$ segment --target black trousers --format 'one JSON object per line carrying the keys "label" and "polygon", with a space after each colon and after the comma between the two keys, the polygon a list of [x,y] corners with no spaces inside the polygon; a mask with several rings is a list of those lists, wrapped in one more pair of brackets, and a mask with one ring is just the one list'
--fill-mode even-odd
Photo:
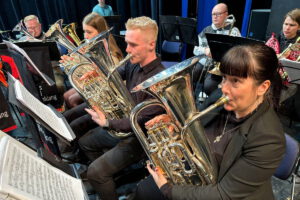
{"label": "black trousers", "polygon": [[91,116],[83,109],[87,108],[87,104],[85,103],[83,103],[63,113],[64,116],[69,123],[73,131],[76,136],[76,138],[79,138],[91,129],[95,128],[98,126],[91,118]]}
{"label": "black trousers", "polygon": [[115,183],[113,178],[115,174],[119,172],[123,169],[132,164],[142,159],[145,155],[141,146],[136,138],[132,136],[125,139],[119,140],[109,135],[106,130],[99,127],[88,132],[87,134],[80,138],[79,143],[80,147],[89,158],[93,161],[88,168],[87,175],[88,180],[96,191],[100,194],[101,200],[113,200],[118,199],[116,191]]}
{"label": "black trousers", "polygon": [[152,177],[153,176],[148,176],[147,178],[142,180],[138,185],[133,200],[166,200],[166,199],[163,195],[160,190],[157,186]]}

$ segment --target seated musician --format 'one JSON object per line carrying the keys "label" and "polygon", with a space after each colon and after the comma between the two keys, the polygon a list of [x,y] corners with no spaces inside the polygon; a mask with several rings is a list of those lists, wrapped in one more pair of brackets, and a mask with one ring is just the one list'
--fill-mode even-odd
{"label": "seated musician", "polygon": [[[203,29],[203,30],[198,36],[199,42],[199,46],[195,46],[193,52],[195,56],[200,56],[200,59],[193,71],[193,78],[194,88],[196,88],[196,97],[200,93],[203,88],[206,94],[208,95],[215,89],[216,89],[221,80],[221,77],[216,75],[207,74],[206,78],[206,73],[207,67],[211,67],[212,63],[211,54],[205,34],[206,33],[210,33],[226,35],[239,36],[241,35],[237,27],[231,27],[231,25],[226,24],[226,20],[228,16],[228,9],[227,5],[223,3],[218,3],[220,4],[215,5],[212,11],[212,24]],[[204,77],[205,78],[205,82],[203,87]]]}
{"label": "seated musician", "polygon": [[29,15],[25,17],[23,21],[25,26],[27,30],[32,36],[32,38],[31,38],[28,36],[24,36],[19,39],[19,41],[30,41],[34,38],[36,39],[43,40],[45,36],[42,30],[42,26],[40,22],[38,17],[34,15]]}
{"label": "seated musician", "polygon": [[[87,176],[88,180],[92,185],[95,190],[99,193],[102,200],[113,200],[118,199],[113,176],[124,168],[144,157],[144,152],[137,139],[134,135],[120,140],[111,137],[107,131],[112,130],[125,133],[132,131],[129,118],[115,119],[106,119],[105,114],[95,107],[94,111],[88,108],[87,111],[95,122],[101,126],[90,131],[80,138],[79,143],[80,147],[92,162],[88,167]],[[132,56],[130,62],[126,62],[123,66],[118,69],[122,79],[126,81],[126,87],[129,91],[138,84],[151,77],[164,69],[160,59],[156,54],[156,44],[158,32],[158,27],[156,22],[148,17],[142,17],[129,19],[126,24],[126,30],[125,40],[127,44],[126,52]],[[160,107],[151,107],[140,114],[142,124],[156,115],[162,113]],[[152,97],[151,95],[141,92],[131,93],[134,103],[139,103]],[[103,152],[105,148],[110,150]]]}
{"label": "seated musician", "polygon": [[[289,48],[289,44],[290,45],[298,43],[300,47],[300,9],[297,8],[290,11],[285,15],[284,20],[282,27],[282,31],[278,34],[277,39],[274,36],[269,39],[266,44],[272,47],[281,59],[284,58],[292,60],[297,60],[300,56],[300,51],[296,49],[293,50]],[[294,120],[300,120],[300,114],[298,111],[300,108],[299,106],[300,90],[297,84],[288,83],[288,74],[282,70],[280,70],[281,77],[285,81],[285,85],[282,91],[280,102],[281,106],[280,107],[280,114],[288,117]]]}
{"label": "seated musician", "polygon": [[281,33],[279,34],[277,38],[279,43],[280,50],[279,51],[280,53],[284,51],[290,44],[294,44],[296,41],[300,36],[300,9],[298,8],[295,9],[290,11],[286,14],[284,20]]}
{"label": "seated musician", "polygon": [[[160,165],[153,168],[148,164],[147,168],[152,176],[141,182],[138,186],[135,199],[141,199],[145,200],[152,199],[203,199],[207,200],[214,199],[274,199],[271,183],[271,178],[283,157],[285,150],[285,139],[282,127],[274,109],[278,106],[279,96],[278,92],[282,84],[280,77],[277,71],[278,65],[278,60],[274,51],[269,46],[258,44],[260,45],[246,45],[234,47],[228,51],[222,59],[220,67],[223,77],[222,84],[222,93],[229,98],[229,102],[224,104],[224,108],[209,113],[201,118],[203,124],[205,128],[205,134],[210,142],[212,152],[217,163],[217,174],[216,182],[212,184],[200,186],[190,185],[181,185],[171,184],[161,170]],[[166,115],[161,115],[147,122],[146,125],[151,126],[162,120],[167,121],[169,117]]]}
{"label": "seated musician", "polygon": [[[87,39],[91,39],[96,36],[103,31],[108,30],[109,28],[104,18],[96,13],[91,13],[84,17],[82,24],[84,33],[84,38]],[[75,90],[76,89],[69,89],[64,95],[65,102],[67,107],[70,108],[74,107],[82,103],[83,101],[80,96]],[[111,34],[109,37],[109,45],[111,50],[112,58],[115,64],[117,64],[123,59],[123,55],[121,51],[117,45],[115,40],[113,36]],[[62,56],[62,64],[65,60],[69,59],[68,56]]]}
{"label": "seated musician", "polygon": [[[71,160],[76,159],[80,159],[85,158],[74,153],[78,151],[77,141],[80,137],[89,130],[97,127],[97,125],[91,118],[91,116],[83,109],[87,108],[87,104],[83,100],[79,93],[73,88],[72,88],[64,93],[64,97],[66,105],[69,109],[63,113],[64,116],[70,125],[76,136],[76,138],[71,147],[66,146],[62,144],[60,149],[64,157]],[[96,13],[90,13],[83,19],[84,39],[91,39],[98,35],[101,32],[109,29],[107,24],[104,18]],[[110,48],[113,61],[117,64],[123,59],[123,55],[116,43],[114,38],[111,34],[108,40]],[[72,57],[65,55],[60,58],[62,58],[61,63],[66,65],[69,60],[75,60]]]}

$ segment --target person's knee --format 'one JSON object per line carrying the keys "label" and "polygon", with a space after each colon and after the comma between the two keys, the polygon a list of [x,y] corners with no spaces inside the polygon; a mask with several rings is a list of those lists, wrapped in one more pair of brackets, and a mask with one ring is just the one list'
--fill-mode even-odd
{"label": "person's knee", "polygon": [[88,144],[89,146],[89,143],[87,139],[88,138],[86,138],[88,133],[86,133],[86,134],[79,138],[78,143],[78,144],[81,150],[82,149],[84,151],[89,151]]}
{"label": "person's knee", "polygon": [[83,102],[83,101],[79,94],[78,93],[74,93],[76,94],[71,94],[73,95],[69,96],[68,101],[70,106],[73,107],[77,106]]}
{"label": "person's knee", "polygon": [[103,156],[100,157],[89,165],[87,173],[87,176],[88,180],[95,181],[96,181],[101,184],[102,183],[104,183],[112,178],[112,176],[109,172],[109,165],[108,167]]}

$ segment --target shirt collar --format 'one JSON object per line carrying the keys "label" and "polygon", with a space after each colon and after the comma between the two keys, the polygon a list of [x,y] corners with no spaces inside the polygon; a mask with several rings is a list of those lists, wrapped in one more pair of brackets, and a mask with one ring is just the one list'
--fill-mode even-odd
{"label": "shirt collar", "polygon": [[160,62],[161,64],[161,58],[157,56],[157,58],[152,61],[148,64],[143,67],[139,66],[142,71],[146,73],[150,72],[151,71],[159,65]]}
{"label": "shirt collar", "polygon": [[228,30],[232,27],[229,25],[228,25],[224,27],[218,28],[213,24],[211,26],[213,30],[218,31],[223,31]]}

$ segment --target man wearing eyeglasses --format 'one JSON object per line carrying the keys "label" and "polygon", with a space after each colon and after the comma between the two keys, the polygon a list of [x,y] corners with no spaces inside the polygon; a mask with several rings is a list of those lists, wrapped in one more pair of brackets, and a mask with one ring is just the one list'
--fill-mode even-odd
{"label": "man wearing eyeglasses", "polygon": [[[42,40],[43,38],[44,40],[44,33],[42,31],[42,26],[40,22],[39,21],[38,17],[34,15],[29,15],[25,17],[23,21],[25,26],[27,30],[34,38]],[[19,41],[29,41],[33,39],[27,36],[24,36],[20,38]]]}
{"label": "man wearing eyeglasses", "polygon": [[201,91],[208,95],[215,89],[216,89],[221,80],[221,77],[216,75],[206,74],[207,69],[213,65],[213,61],[211,57],[211,54],[205,34],[206,33],[211,33],[218,34],[229,35],[229,31],[231,36],[241,36],[240,31],[234,26],[230,32],[231,25],[225,24],[228,14],[228,10],[227,5],[223,3],[218,3],[220,4],[215,5],[212,11],[212,24],[203,29],[201,33],[198,36],[199,46],[195,46],[193,51],[194,55],[199,56],[200,58],[199,63],[195,67],[193,71],[193,82],[194,84],[196,101],[198,101],[198,96]]}

